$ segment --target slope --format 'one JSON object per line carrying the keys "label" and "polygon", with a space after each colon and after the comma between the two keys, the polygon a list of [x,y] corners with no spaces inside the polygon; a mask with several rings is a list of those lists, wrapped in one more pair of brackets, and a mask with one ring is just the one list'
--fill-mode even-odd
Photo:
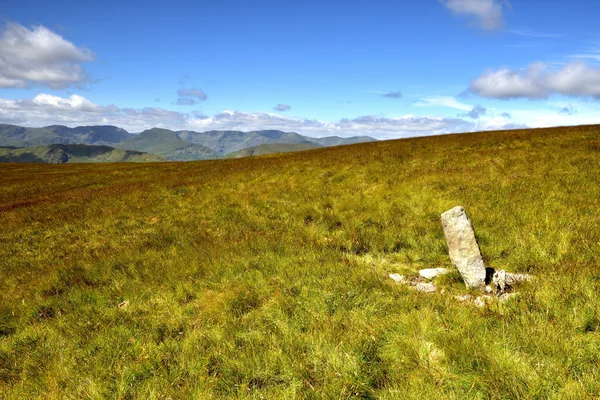
{"label": "slope", "polygon": [[280,153],[309,150],[312,149],[320,148],[321,146],[311,143],[300,143],[296,144],[264,144],[254,147],[247,148],[228,154],[223,158],[238,158],[271,154]]}
{"label": "slope", "polygon": [[[277,399],[296,398],[431,399],[596,398],[600,390],[600,229],[600,126],[585,126],[535,130],[486,132],[370,143],[260,157],[186,163],[41,165],[0,163],[0,392],[3,398],[254,398]],[[479,307],[454,297],[467,293],[456,272],[442,277],[435,283],[446,292],[420,293],[389,279],[388,273],[415,274],[423,267],[451,267],[439,214],[457,205],[467,208],[487,266],[535,275],[536,280],[519,288],[517,297]]]}

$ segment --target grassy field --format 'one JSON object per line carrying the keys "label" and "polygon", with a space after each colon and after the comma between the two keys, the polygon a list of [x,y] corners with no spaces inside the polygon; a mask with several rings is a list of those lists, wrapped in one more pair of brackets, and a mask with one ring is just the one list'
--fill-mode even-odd
{"label": "grassy field", "polygon": [[[600,388],[600,126],[453,135],[363,144],[246,159],[147,164],[0,165],[0,398],[245,399],[344,399],[348,398],[421,399],[598,398]],[[419,293],[388,278],[390,272],[413,274],[425,267],[451,267],[439,214],[459,204],[466,207],[488,266],[533,274],[537,280],[520,288],[517,298],[481,308],[454,300],[453,295],[467,292],[456,273],[439,278],[437,283],[446,293]]]}

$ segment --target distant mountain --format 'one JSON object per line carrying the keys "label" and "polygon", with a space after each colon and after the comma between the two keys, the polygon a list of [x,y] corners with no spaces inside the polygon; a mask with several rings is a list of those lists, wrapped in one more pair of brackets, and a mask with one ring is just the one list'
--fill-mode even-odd
{"label": "distant mountain", "polygon": [[74,128],[58,125],[54,125],[41,128],[29,128],[11,125],[0,124],[0,146],[9,146],[28,147],[49,144],[84,144],[111,145],[127,139],[132,135],[123,129],[113,126],[82,126]]}
{"label": "distant mountain", "polygon": [[308,150],[323,147],[313,143],[307,143],[285,144],[275,143],[273,144],[262,144],[258,146],[247,148],[227,154],[224,158],[238,158],[271,154]]}
{"label": "distant mountain", "polygon": [[305,137],[296,133],[289,133],[273,130],[265,130],[263,131],[242,132],[240,131],[209,131],[205,132],[183,131],[177,132],[182,139],[195,143],[201,144],[212,149],[220,155],[224,155],[233,152],[247,148],[258,146],[262,144],[283,143],[291,144],[300,143],[310,143]]}
{"label": "distant mountain", "polygon": [[[286,144],[290,145],[303,144],[313,144],[326,147],[375,141],[372,137],[363,136],[344,138],[335,136],[318,138],[307,137],[296,133],[276,130],[266,130],[246,132],[238,131],[216,131],[198,132],[185,130],[176,132],[165,129],[153,128],[138,134],[132,134],[123,129],[113,126],[83,126],[72,128],[56,125],[39,128],[31,128],[12,125],[0,124],[0,146],[28,147],[52,144],[75,144],[102,145],[127,150],[131,150],[155,154],[172,161],[187,161],[218,158],[244,149],[253,148],[250,152],[254,154],[258,146],[269,144]],[[277,147],[267,147],[257,150],[273,152]]]}
{"label": "distant mountain", "polygon": [[155,154],[172,161],[189,161],[196,160],[220,158],[216,152],[203,145],[184,141],[175,132],[165,129],[154,128],[144,131],[137,135],[133,135],[124,141],[115,144],[115,147],[128,150],[135,150]]}
{"label": "distant mountain", "polygon": [[71,163],[106,162],[149,162],[164,161],[166,160],[156,155],[139,152],[117,149],[107,146],[102,146],[79,144],[53,144],[31,147],[0,147],[0,162],[18,162],[58,164]]}
{"label": "distant mountain", "polygon": [[291,132],[286,132],[275,130],[263,130],[259,131],[244,132],[240,131],[209,131],[205,132],[183,131],[178,131],[177,134],[184,140],[195,143],[201,144],[212,149],[219,154],[223,155],[238,151],[246,148],[255,147],[264,144],[268,144],[283,143],[287,144],[312,143],[325,147],[332,146],[375,141],[375,139],[366,136],[345,138],[337,137],[332,137],[316,138],[308,137]]}

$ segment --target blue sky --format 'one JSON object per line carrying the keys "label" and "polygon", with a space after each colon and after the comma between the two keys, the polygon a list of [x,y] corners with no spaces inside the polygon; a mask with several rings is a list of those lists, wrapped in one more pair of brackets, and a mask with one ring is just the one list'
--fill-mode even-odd
{"label": "blue sky", "polygon": [[600,3],[576,0],[569,2],[486,0],[358,1],[322,1],[284,2],[280,1],[110,2],[3,0],[0,6],[0,122],[27,126],[113,124],[135,133],[154,126],[202,131],[212,129],[280,129],[314,136],[367,134],[381,139],[477,130],[600,123],[600,34],[597,27]]}

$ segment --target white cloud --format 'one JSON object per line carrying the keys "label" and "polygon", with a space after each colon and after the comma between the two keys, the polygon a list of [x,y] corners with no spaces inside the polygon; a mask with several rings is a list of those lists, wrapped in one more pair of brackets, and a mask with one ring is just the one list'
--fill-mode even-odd
{"label": "white cloud", "polygon": [[37,84],[44,85],[55,89],[67,87],[74,84],[85,82],[88,78],[81,65],[84,62],[91,61],[95,55],[88,49],[76,46],[59,35],[42,26],[27,28],[15,23],[8,23],[0,35],[0,88],[26,87]]}
{"label": "white cloud", "polygon": [[504,128],[511,122],[507,118],[490,116],[474,122],[458,118],[448,118],[436,116],[423,116],[407,115],[399,117],[363,116],[332,121],[292,117],[273,113],[234,111],[226,110],[211,116],[206,116],[196,112],[184,113],[156,108],[145,108],[141,109],[121,108],[114,105],[102,106],[92,102],[82,96],[74,95],[65,98],[46,94],[40,94],[30,100],[18,100],[0,99],[0,122],[18,125],[37,127],[58,124],[70,126],[87,125],[115,125],[131,132],[137,132],[154,127],[158,127],[176,130],[194,130],[198,131],[217,130],[240,130],[245,131],[271,129],[296,132],[315,137],[331,135],[345,136],[368,135],[381,139],[386,139]]}
{"label": "white cloud", "polygon": [[554,94],[577,97],[591,97],[600,98],[600,68],[589,65],[582,61],[574,61],[557,70],[550,70],[547,64],[539,63],[532,64],[524,70],[517,70],[504,68],[497,71],[488,71],[478,78],[472,81],[469,88],[471,92],[484,97],[503,99],[523,98],[534,99],[544,99]]}
{"label": "white cloud", "polygon": [[418,102],[413,105],[420,107],[440,107],[451,108],[460,110],[465,111],[470,111],[472,108],[472,106],[459,102],[457,99],[451,96],[433,96],[431,97],[423,98]]}
{"label": "white cloud", "polygon": [[[456,14],[468,16],[475,19],[477,25],[482,28],[488,30],[495,30],[503,27],[503,4],[495,0],[440,0],[446,7]],[[505,4],[509,5],[509,3],[505,0]]]}

